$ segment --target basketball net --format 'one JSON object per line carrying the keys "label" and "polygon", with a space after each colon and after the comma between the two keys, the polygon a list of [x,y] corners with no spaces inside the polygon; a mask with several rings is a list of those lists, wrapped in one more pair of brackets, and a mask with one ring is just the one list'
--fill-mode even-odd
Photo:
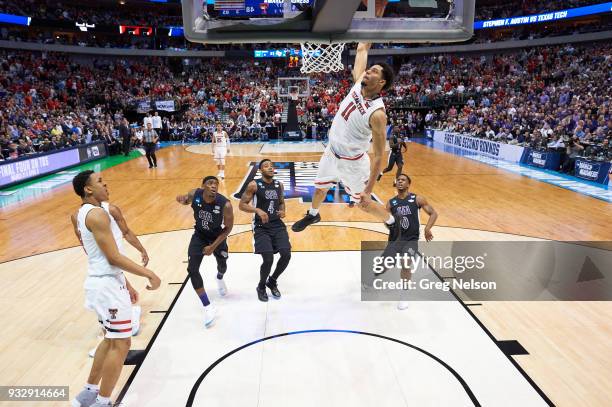
{"label": "basketball net", "polygon": [[301,43],[302,59],[302,65],[301,72],[304,74],[308,74],[318,72],[326,72],[324,73],[336,72],[344,69],[341,59],[345,44],[346,43],[325,44],[304,42],[306,43]]}

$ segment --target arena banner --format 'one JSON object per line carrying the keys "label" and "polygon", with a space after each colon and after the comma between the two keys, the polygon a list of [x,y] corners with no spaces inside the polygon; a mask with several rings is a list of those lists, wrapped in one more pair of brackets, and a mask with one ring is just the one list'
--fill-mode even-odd
{"label": "arena banner", "polygon": [[517,16],[492,20],[480,21],[474,21],[474,30],[482,29],[504,27],[555,21],[569,19],[583,16],[608,13],[612,10],[612,2],[603,2],[599,4],[568,9],[548,11],[544,13],[522,16]]}
{"label": "arena banner", "polygon": [[[524,148],[516,145],[512,145],[479,138],[472,137],[453,132],[437,130],[433,130],[433,137],[434,141],[459,148],[490,157],[496,158],[511,162],[520,162]],[[430,134],[431,130],[426,129],[426,134]]]}
{"label": "arena banner", "polygon": [[137,113],[146,113],[150,111],[151,109],[151,101],[148,99],[144,99],[146,100],[141,100],[137,102]]}
{"label": "arena banner", "polygon": [[527,165],[534,167],[546,169],[556,171],[559,169],[560,165],[561,154],[556,152],[548,151],[542,151],[534,150],[529,148],[525,148],[522,156],[520,162]]}
{"label": "arena banner", "polygon": [[166,101],[156,101],[155,104],[157,110],[164,111],[172,112],[175,111],[175,104],[173,100],[168,100]]}
{"label": "arena banner", "polygon": [[59,171],[72,166],[108,156],[103,142],[95,142],[67,149],[34,156],[0,162],[0,188],[26,181],[45,175]]}
{"label": "arena banner", "polygon": [[582,158],[577,158],[575,162],[575,175],[576,177],[602,184],[607,184],[612,164],[610,162],[600,161],[593,161]]}

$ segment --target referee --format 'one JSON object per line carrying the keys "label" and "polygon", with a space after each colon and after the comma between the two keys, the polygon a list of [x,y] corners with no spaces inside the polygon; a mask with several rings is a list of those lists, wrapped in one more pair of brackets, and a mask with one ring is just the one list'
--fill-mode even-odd
{"label": "referee", "polygon": [[147,159],[149,163],[149,168],[157,167],[157,162],[155,153],[156,145],[159,139],[157,132],[152,128],[152,122],[147,122],[146,128],[143,133],[144,146],[146,154]]}

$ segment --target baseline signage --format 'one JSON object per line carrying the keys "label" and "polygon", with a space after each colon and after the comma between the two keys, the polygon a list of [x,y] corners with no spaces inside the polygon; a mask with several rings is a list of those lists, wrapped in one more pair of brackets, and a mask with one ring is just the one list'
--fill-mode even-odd
{"label": "baseline signage", "polygon": [[103,142],[95,142],[84,145],[45,154],[13,160],[8,160],[0,162],[0,188],[22,182],[45,175],[59,171],[72,166],[108,156]]}
{"label": "baseline signage", "polygon": [[[511,162],[519,162],[523,154],[523,147],[467,136],[457,133],[438,130],[433,130],[433,138],[435,142],[439,142],[447,145],[456,147],[486,156],[500,159]],[[431,133],[431,129],[426,129],[426,133],[429,137]]]}
{"label": "baseline signage", "polygon": [[610,162],[600,161],[593,161],[582,158],[577,158],[575,162],[575,175],[576,177],[602,184],[607,184],[611,167],[612,165]]}
{"label": "baseline signage", "polygon": [[534,167],[557,171],[560,166],[561,153],[550,151],[542,151],[534,150],[530,148],[526,148],[522,155],[520,162],[527,165]]}

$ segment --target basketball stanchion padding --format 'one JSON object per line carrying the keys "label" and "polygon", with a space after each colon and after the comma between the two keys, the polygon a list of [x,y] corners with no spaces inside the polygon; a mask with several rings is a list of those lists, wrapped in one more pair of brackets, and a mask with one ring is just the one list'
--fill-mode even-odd
{"label": "basketball stanchion padding", "polygon": [[344,65],[342,63],[342,53],[346,43],[339,43],[329,44],[305,42],[301,43],[302,59],[302,65],[301,72],[304,74],[319,72],[327,73],[340,71],[344,69]]}

